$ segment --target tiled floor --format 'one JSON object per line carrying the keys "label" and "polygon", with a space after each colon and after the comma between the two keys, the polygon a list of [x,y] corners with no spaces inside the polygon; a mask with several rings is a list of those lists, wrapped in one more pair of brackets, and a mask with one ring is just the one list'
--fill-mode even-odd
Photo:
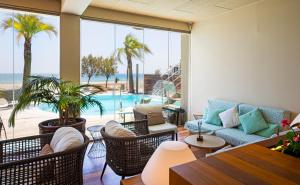
{"label": "tiled floor", "polygon": [[[84,184],[87,185],[119,185],[120,183],[121,177],[116,175],[108,166],[103,177],[102,181],[100,181],[100,177],[105,161],[105,157],[98,159],[93,159],[89,158],[87,155],[85,156],[83,172],[84,174]],[[181,127],[180,129],[179,127],[179,141],[183,141],[184,138],[189,134],[187,130],[186,130]],[[195,155],[199,158],[199,157],[203,157],[205,155],[203,151],[198,150],[194,148],[192,148],[193,151]],[[87,152],[87,154],[89,149],[88,147]],[[91,146],[90,144],[89,147]]]}

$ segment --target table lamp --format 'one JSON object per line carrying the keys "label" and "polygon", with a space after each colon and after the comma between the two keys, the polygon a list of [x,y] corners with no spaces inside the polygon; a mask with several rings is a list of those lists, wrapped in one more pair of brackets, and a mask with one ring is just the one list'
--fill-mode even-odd
{"label": "table lamp", "polygon": [[156,150],[149,160],[144,169],[141,175],[142,180],[145,185],[169,185],[169,168],[185,163],[195,160],[196,160],[195,156],[185,143],[177,141],[167,141],[160,144],[160,145]]}

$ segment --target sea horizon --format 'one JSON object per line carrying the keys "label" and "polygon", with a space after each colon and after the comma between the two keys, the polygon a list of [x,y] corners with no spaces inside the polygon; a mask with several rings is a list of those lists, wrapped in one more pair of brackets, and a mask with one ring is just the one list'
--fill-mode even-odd
{"label": "sea horizon", "polygon": [[[9,73],[0,73],[0,84],[11,84],[13,83],[18,84],[22,83],[23,75],[22,73],[17,73],[13,74]],[[127,75],[125,74],[121,74],[121,73],[110,77],[108,81],[111,82],[115,81],[116,76],[119,80],[120,81],[126,81],[127,79]],[[91,82],[105,82],[106,78],[103,76],[93,76],[90,81]],[[53,76],[59,78],[59,74],[47,73],[33,73],[32,76],[36,75],[45,76]],[[87,82],[88,80],[89,79],[85,76],[81,76],[81,82]],[[143,79],[144,74],[139,74],[139,78],[142,79]],[[136,78],[136,74],[132,74],[134,75],[134,79]]]}

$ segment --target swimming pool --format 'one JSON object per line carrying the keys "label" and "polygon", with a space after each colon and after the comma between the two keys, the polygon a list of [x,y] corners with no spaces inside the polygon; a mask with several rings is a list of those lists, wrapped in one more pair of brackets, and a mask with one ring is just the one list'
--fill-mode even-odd
{"label": "swimming pool", "polygon": [[[122,104],[122,108],[134,107],[135,105],[140,103],[140,102],[143,97],[143,95],[139,94],[127,94],[123,95],[98,95],[94,95],[94,99],[95,98],[101,102],[104,108],[103,116],[104,115],[109,115],[114,114],[115,110],[117,111],[120,109],[120,105]],[[90,108],[82,113],[84,115],[99,115],[99,109],[96,107],[90,107]],[[162,102],[160,97],[148,95],[144,95],[144,99],[152,98],[150,104],[161,104]],[[38,106],[40,107],[39,108],[44,111],[53,112],[51,107],[46,104],[42,104]]]}

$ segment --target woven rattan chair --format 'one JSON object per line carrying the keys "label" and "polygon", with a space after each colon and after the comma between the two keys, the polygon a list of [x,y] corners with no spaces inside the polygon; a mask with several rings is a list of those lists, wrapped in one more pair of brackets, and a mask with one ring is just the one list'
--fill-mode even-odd
{"label": "woven rattan chair", "polygon": [[[148,118],[147,114],[151,112],[162,112],[163,110],[161,105],[139,105],[141,106],[137,106],[133,109],[134,117],[135,121],[142,120],[147,120]],[[159,124],[155,126],[152,125],[148,125],[149,132],[152,133],[162,132],[174,130],[175,140],[178,140],[177,127],[178,126],[168,123],[164,123],[166,124]],[[164,119],[163,116],[162,114],[162,119]]]}
{"label": "woven rattan chair", "polygon": [[52,138],[53,134],[46,134],[44,135],[40,135],[21,138],[0,141],[0,177],[0,184],[11,185],[45,184],[50,185],[83,185],[83,180],[82,171],[84,155],[89,141],[85,135],[85,143],[78,147],[63,152],[59,152],[47,155],[40,156],[39,153],[45,144],[49,144]]}
{"label": "woven rattan chair", "polygon": [[2,130],[4,133],[5,139],[7,139],[7,135],[3,121],[1,117],[0,118],[0,139],[2,139]]}
{"label": "woven rattan chair", "polygon": [[169,140],[174,140],[174,131],[163,132],[154,134],[149,134],[147,120],[142,120],[140,121],[121,123],[124,127],[129,129],[135,133],[136,133],[137,137],[114,137],[109,135],[105,133],[105,128],[102,128],[101,133],[105,142],[107,152],[106,157],[106,161],[104,167],[102,171],[101,180],[108,164],[112,170],[123,179],[127,176],[132,176],[141,173],[145,166],[148,161],[155,150],[162,142]]}

